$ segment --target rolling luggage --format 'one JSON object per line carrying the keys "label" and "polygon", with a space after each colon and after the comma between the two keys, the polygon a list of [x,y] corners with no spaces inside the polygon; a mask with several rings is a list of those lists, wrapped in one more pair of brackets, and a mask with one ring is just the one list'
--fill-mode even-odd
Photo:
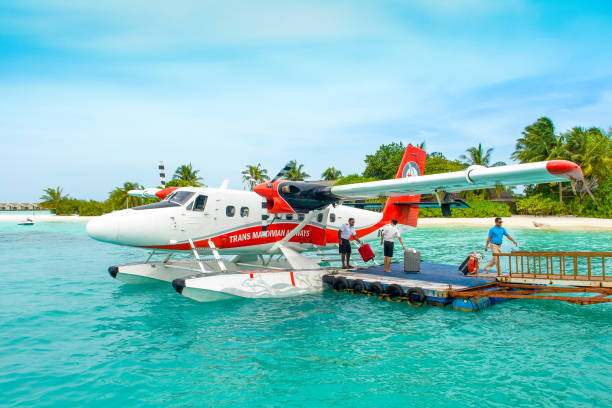
{"label": "rolling luggage", "polygon": [[420,250],[409,248],[404,253],[404,273],[420,273]]}
{"label": "rolling luggage", "polygon": [[470,256],[468,255],[458,268],[464,275],[467,275],[468,271],[468,265],[470,260]]}
{"label": "rolling luggage", "polygon": [[362,244],[364,245],[360,246],[358,250],[364,262],[367,262],[371,260],[375,257],[374,253],[369,244]]}

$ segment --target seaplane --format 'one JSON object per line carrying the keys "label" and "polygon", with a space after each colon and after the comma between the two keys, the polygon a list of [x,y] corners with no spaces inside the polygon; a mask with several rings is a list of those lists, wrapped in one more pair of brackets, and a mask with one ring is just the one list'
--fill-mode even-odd
{"label": "seaplane", "polygon": [[[453,192],[519,185],[582,180],[582,169],[572,161],[556,160],[488,168],[474,164],[463,171],[424,175],[426,151],[408,144],[394,179],[335,186],[299,181],[286,180],[288,165],[272,179],[254,186],[253,191],[231,190],[225,181],[219,188],[203,187],[166,187],[130,191],[130,195],[161,198],[159,202],[113,212],[93,219],[86,226],[88,234],[96,240],[112,244],[138,247],[150,252],[145,262],[110,266],[108,270],[112,277],[127,283],[139,283],[157,280],[171,282],[176,291],[184,296],[200,301],[212,301],[236,297],[255,298],[284,297],[316,292],[323,289],[322,278],[332,268],[328,251],[337,248],[339,227],[354,217],[357,236],[363,241],[379,238],[379,230],[393,219],[397,219],[402,233],[417,227],[419,208],[438,207],[449,217],[453,208],[470,208],[464,201],[450,198]],[[356,208],[342,203],[354,200],[382,197],[387,197],[382,213]],[[425,194],[436,196],[436,201],[422,202],[420,197]],[[190,259],[172,259],[173,255],[182,254]],[[153,261],[161,255],[164,259]]]}

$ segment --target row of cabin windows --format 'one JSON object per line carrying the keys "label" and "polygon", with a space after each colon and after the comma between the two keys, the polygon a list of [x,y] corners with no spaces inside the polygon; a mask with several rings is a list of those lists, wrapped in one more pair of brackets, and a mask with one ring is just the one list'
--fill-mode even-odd
{"label": "row of cabin windows", "polygon": [[[230,217],[234,216],[236,212],[236,208],[233,206],[227,206],[226,209],[226,216]],[[243,217],[248,217],[249,213],[249,208],[247,207],[241,207],[240,210],[240,216]]]}
{"label": "row of cabin windows", "polygon": [[[331,213],[329,217],[330,222],[335,222],[336,218],[335,214]],[[323,214],[318,214],[317,218],[317,222],[321,223],[323,220]],[[305,217],[303,214],[298,214],[298,219],[299,221],[303,221]],[[289,214],[284,217],[288,220],[292,220],[293,218],[293,214]],[[266,220],[270,218],[268,214],[263,214],[262,216],[262,220]]]}
{"label": "row of cabin windows", "polygon": [[[191,211],[204,211],[206,204],[207,200],[207,196],[203,195],[199,195],[197,198],[188,205],[187,209]],[[230,217],[234,217],[236,212],[236,208],[230,205],[226,207],[226,216]],[[249,207],[240,207],[240,217],[249,217]],[[333,223],[337,219],[334,213],[329,214],[329,221]],[[317,222],[321,223],[323,220],[323,215],[321,212],[317,217]],[[288,213],[285,218],[288,220],[293,220],[293,215]],[[305,217],[303,214],[298,214],[298,220],[303,221]],[[266,214],[262,215],[262,220],[266,220],[270,217]],[[266,202],[262,203],[262,207],[266,204],[264,203]]]}

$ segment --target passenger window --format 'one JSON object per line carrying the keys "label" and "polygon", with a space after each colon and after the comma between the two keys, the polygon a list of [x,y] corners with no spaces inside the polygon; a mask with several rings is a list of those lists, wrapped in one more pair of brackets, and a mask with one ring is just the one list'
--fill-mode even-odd
{"label": "passenger window", "polygon": [[240,213],[241,217],[248,217],[249,213],[249,208],[247,207],[241,207]]}
{"label": "passenger window", "polygon": [[262,204],[262,209],[267,209],[267,201],[263,201]]}
{"label": "passenger window", "polygon": [[293,219],[293,215],[289,214],[287,214],[286,217],[287,220],[291,220]]}
{"label": "passenger window", "polygon": [[335,214],[333,213],[331,213],[329,217],[330,222],[333,222],[331,223],[335,222],[336,218]]}
{"label": "passenger window", "polygon": [[264,214],[260,217],[262,217],[262,220],[266,220],[270,217],[269,216],[268,214]]}
{"label": "passenger window", "polygon": [[317,217],[317,222],[321,223],[323,220],[323,214],[321,213],[319,213]]}
{"label": "passenger window", "polygon": [[299,214],[298,216],[298,220],[301,221],[303,221],[305,217],[304,216],[303,214]]}
{"label": "passenger window", "polygon": [[226,209],[226,215],[229,217],[233,217],[235,214],[235,207],[233,206],[227,206]]}
{"label": "passenger window", "polygon": [[207,196],[201,195],[199,195],[190,206],[192,206],[192,208],[188,208],[188,209],[192,209],[193,211],[197,211],[201,212],[204,211],[207,199]]}

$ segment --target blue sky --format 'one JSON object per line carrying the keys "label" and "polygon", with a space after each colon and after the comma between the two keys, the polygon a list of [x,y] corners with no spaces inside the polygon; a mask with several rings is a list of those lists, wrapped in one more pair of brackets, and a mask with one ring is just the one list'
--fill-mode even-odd
{"label": "blue sky", "polygon": [[384,142],[426,142],[428,151],[440,151],[452,159],[479,142],[495,149],[493,160],[507,160],[523,128],[541,116],[550,116],[560,131],[576,125],[609,128],[612,124],[612,7],[606,2],[451,0],[405,1],[112,1],[51,1],[3,0],[0,4],[0,141],[3,184],[0,201],[37,201],[45,187],[60,185],[73,197],[104,200],[111,189],[129,179],[151,187],[158,184],[157,161],[164,160],[170,174],[179,164],[191,162],[208,185],[214,186],[229,178],[231,187],[242,188],[240,169],[259,162],[273,174],[291,159],[297,159],[315,179],[331,164],[347,174],[364,170],[364,157]]}

